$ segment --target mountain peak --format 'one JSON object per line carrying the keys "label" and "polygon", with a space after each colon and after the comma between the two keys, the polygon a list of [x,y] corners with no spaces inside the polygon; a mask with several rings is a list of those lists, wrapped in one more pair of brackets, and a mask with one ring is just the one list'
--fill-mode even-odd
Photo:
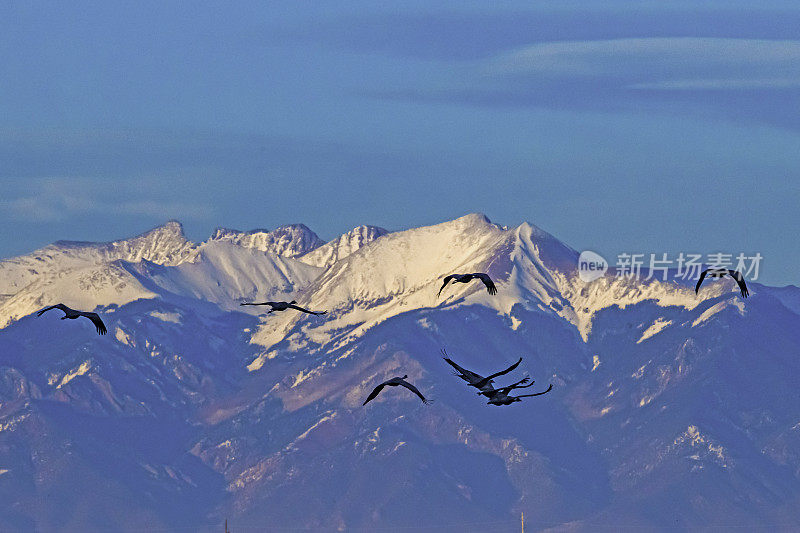
{"label": "mountain peak", "polygon": [[290,258],[301,256],[323,245],[324,241],[317,236],[313,231],[303,224],[290,224],[280,226],[274,230],[260,229],[245,231],[223,228],[217,228],[208,241],[227,240],[248,248],[252,248]]}
{"label": "mountain peak", "polygon": [[553,236],[539,227],[527,221],[525,221],[518,226],[515,230],[518,234],[528,235],[536,239],[554,240],[558,240]]}
{"label": "mountain peak", "polygon": [[212,233],[209,239],[211,241],[219,240],[231,237],[242,234],[247,234],[255,232],[268,232],[268,230],[263,230],[259,229],[246,232],[240,230],[222,227],[217,227]]}
{"label": "mountain peak", "polygon": [[578,252],[555,237],[537,226],[526,221],[519,225],[513,230],[517,236],[521,241],[526,242],[536,250],[536,253],[548,268],[552,269],[556,269],[567,272],[573,270],[577,264]]}
{"label": "mountain peak", "polygon": [[374,234],[373,235],[381,236],[389,233],[389,231],[384,228],[378,226],[364,225],[360,225],[347,233],[353,235],[355,234],[366,235]]}
{"label": "mountain peak", "polygon": [[182,223],[176,220],[172,219],[165,223],[132,237],[103,242],[84,241],[62,240],[55,241],[51,246],[63,248],[88,247],[105,247],[127,242],[167,238],[175,238],[185,240],[185,235]]}
{"label": "mountain peak", "polygon": [[492,222],[485,214],[478,212],[465,215],[454,220],[454,222],[458,222],[462,223],[466,225],[481,225],[492,224]]}
{"label": "mountain peak", "polygon": [[142,237],[155,234],[162,235],[172,235],[178,237],[185,237],[183,224],[179,221],[174,219],[170,219],[165,223],[139,235],[139,237]]}
{"label": "mountain peak", "polygon": [[183,225],[178,220],[170,220],[163,224],[132,238],[117,240],[112,242],[95,244],[94,247],[103,252],[107,259],[112,260],[121,259],[127,261],[136,262],[143,259],[161,264],[175,264],[189,256],[196,245],[185,237]]}
{"label": "mountain peak", "polygon": [[315,249],[301,258],[303,262],[316,266],[326,267],[347,256],[375,240],[389,233],[389,231],[383,228],[375,226],[360,225],[328,243]]}

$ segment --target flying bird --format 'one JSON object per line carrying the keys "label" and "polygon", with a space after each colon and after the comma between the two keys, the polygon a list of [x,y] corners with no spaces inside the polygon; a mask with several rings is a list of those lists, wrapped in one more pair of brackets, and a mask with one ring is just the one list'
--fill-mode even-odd
{"label": "flying bird", "polygon": [[742,275],[739,271],[721,268],[709,268],[702,272],[697,282],[695,290],[697,294],[702,283],[706,275],[713,277],[720,278],[729,275],[736,281],[740,289],[742,297],[747,298],[749,293]]}
{"label": "flying bird", "polygon": [[460,366],[450,359],[446,351],[442,349],[445,361],[456,369],[454,374],[467,382],[469,386],[475,387],[481,390],[490,390],[494,378],[507,374],[517,368],[521,362],[522,358],[506,369],[485,377],[466,369]]}
{"label": "flying bird", "polygon": [[403,386],[418,396],[424,404],[428,404],[431,402],[425,398],[415,386],[405,380],[409,375],[403,375],[405,376],[392,378],[378,385],[369,395],[362,405],[365,405],[376,397],[382,391],[385,386]]}
{"label": "flying bird", "polygon": [[107,332],[107,328],[97,313],[91,312],[86,312],[74,310],[60,303],[59,304],[44,308],[37,313],[37,317],[41,316],[45,312],[52,309],[61,309],[65,314],[65,316],[61,317],[61,320],[70,319],[76,319],[80,317],[85,317],[91,320],[95,326],[98,334],[104,336]]}
{"label": "flying bird", "polygon": [[277,311],[284,311],[290,308],[314,315],[322,315],[327,313],[327,311],[314,312],[296,305],[296,301],[288,302],[273,302],[251,303],[247,302],[239,304],[242,306],[249,305],[253,306],[268,305],[272,308],[267,314]]}
{"label": "flying bird", "polygon": [[447,276],[443,279],[443,283],[437,295],[437,299],[444,288],[451,280],[455,283],[467,283],[477,278],[481,280],[485,285],[490,295],[493,295],[497,293],[497,288],[489,276],[484,273],[473,273],[469,274],[452,274]]}
{"label": "flying bird", "polygon": [[547,390],[537,393],[514,396],[509,396],[500,390],[496,393],[490,396],[487,404],[496,405],[509,405],[515,402],[521,402],[523,397],[530,397],[543,395],[551,391],[553,387],[551,383],[547,389]]}
{"label": "flying bird", "polygon": [[[511,390],[532,387],[535,383],[535,381],[531,381],[529,377],[525,377],[525,378],[508,386],[495,389],[496,388],[489,388],[479,391],[477,395],[482,395],[490,397],[498,393],[508,394]],[[529,384],[525,385],[529,380],[530,382]]]}

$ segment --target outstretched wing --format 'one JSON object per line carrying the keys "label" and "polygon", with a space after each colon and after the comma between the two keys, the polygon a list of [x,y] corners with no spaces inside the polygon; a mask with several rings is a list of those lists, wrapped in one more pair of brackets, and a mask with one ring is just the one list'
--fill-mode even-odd
{"label": "outstretched wing", "polygon": [[369,395],[362,405],[365,405],[376,397],[382,390],[385,386],[385,383],[381,383],[381,384],[374,388],[374,389]]}
{"label": "outstretched wing", "polygon": [[[510,392],[512,390],[516,389],[529,388],[535,384],[535,380],[531,381],[529,377],[526,377],[518,382],[506,387],[501,388],[500,390],[506,393]],[[528,383],[527,385],[524,383]],[[527,382],[530,381],[530,383]]]}
{"label": "outstretched wing", "polygon": [[107,333],[107,329],[105,325],[97,313],[89,312],[80,312],[81,316],[88,318],[92,321],[96,328],[99,335],[104,335]]}
{"label": "outstretched wing", "polygon": [[550,384],[547,390],[538,393],[522,395],[517,396],[515,396],[519,398],[526,397],[531,397],[536,396],[543,395],[551,391],[554,385]]}
{"label": "outstretched wing", "polygon": [[437,294],[437,299],[445,287],[452,279],[456,277],[456,275],[448,275],[443,279],[443,283]]}
{"label": "outstretched wing", "polygon": [[306,309],[301,307],[294,304],[291,304],[287,307],[292,308],[309,314],[316,315],[322,315],[327,313],[327,311],[315,312]]}
{"label": "outstretched wing", "polygon": [[51,310],[52,309],[59,309],[65,312],[66,313],[69,308],[63,304],[61,303],[60,303],[55,305],[47,307],[37,312],[37,317],[40,316],[47,311]]}
{"label": "outstretched wing", "polygon": [[729,269],[728,272],[736,281],[741,291],[742,297],[747,298],[749,294],[749,291],[746,286],[744,279],[742,275],[739,271]]}
{"label": "outstretched wing", "polygon": [[518,367],[522,360],[521,356],[518,361],[506,369],[491,375],[485,379],[490,380],[513,371],[514,369]]}
{"label": "outstretched wing", "polygon": [[695,292],[697,294],[702,283],[707,273],[713,269],[709,269],[711,268],[704,270],[701,274],[696,284]]}
{"label": "outstretched wing", "polygon": [[501,389],[503,393],[507,394],[511,391],[516,389],[520,389],[532,387],[535,383],[530,383],[526,385],[521,385],[511,386]]}
{"label": "outstretched wing", "polygon": [[464,376],[466,376],[476,381],[483,379],[485,379],[481,376],[460,366],[450,359],[449,359],[448,355],[444,349],[441,349],[443,356],[444,360],[453,367]]}
{"label": "outstretched wing", "polygon": [[404,380],[400,380],[399,385],[403,386],[417,395],[421,399],[424,404],[428,404],[429,402],[414,385]]}
{"label": "outstretched wing", "polygon": [[494,295],[497,293],[497,289],[494,283],[491,279],[488,274],[482,273],[474,273],[472,275],[480,279],[485,285],[490,295]]}
{"label": "outstretched wing", "polygon": [[477,394],[490,397],[498,393],[507,395],[511,390],[519,389],[524,388],[528,388],[534,385],[536,381],[532,381],[527,385],[523,385],[529,381],[530,381],[530,377],[526,377],[521,380],[511,385],[504,387],[496,388],[490,388],[486,390],[482,390]]}
{"label": "outstretched wing", "polygon": [[242,306],[248,305],[253,306],[267,305],[274,306],[275,302],[263,302],[259,303],[255,302],[245,302],[239,304]]}

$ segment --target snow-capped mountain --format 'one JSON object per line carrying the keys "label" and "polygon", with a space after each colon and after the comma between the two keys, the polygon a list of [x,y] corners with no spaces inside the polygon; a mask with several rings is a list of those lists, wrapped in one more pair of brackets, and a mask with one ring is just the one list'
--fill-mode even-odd
{"label": "snow-capped mountain", "polygon": [[[13,530],[214,529],[227,517],[231,528],[299,527],[324,529],[425,528],[438,531],[517,530],[520,511],[531,531],[553,527],[587,532],[627,524],[656,529],[800,524],[800,395],[800,288],[750,284],[751,297],[743,301],[730,278],[707,283],[696,296],[691,281],[630,280],[610,274],[587,284],[577,276],[577,252],[531,223],[506,229],[475,213],[437,225],[394,232],[363,225],[326,244],[302,224],[249,232],[218,230],[204,243],[189,242],[175,221],[135,238],[107,243],[60,243],[0,263],[0,485],[4,499],[0,528]],[[504,408],[493,407],[453,375],[441,358],[442,347],[463,366],[487,374],[524,357],[509,383],[528,373],[536,380],[533,392],[554,384],[552,393]],[[35,310],[58,301],[102,314],[110,334],[99,338],[87,320],[60,322],[55,311],[36,319]],[[426,407],[405,390],[386,390],[365,408],[360,405],[377,382],[404,374],[436,403]],[[329,311],[322,317],[239,306],[240,301],[295,298],[303,307]],[[498,295],[490,296],[479,282],[449,285],[437,296],[444,274],[487,271],[497,283]]]}
{"label": "snow-capped mountain", "polygon": [[[322,266],[333,257],[342,257],[384,234],[380,228],[359,227],[327,244],[303,224],[283,226],[272,231],[264,230],[242,232],[218,228],[207,241],[198,244],[187,240],[180,222],[171,222],[132,238],[106,243],[93,243],[60,241],[28,255],[0,261],[0,328],[43,307],[48,302],[58,300],[75,307],[93,309],[97,306],[123,305],[138,299],[157,297],[158,288],[184,296],[209,300],[228,308],[242,299],[289,297],[296,293],[296,285],[304,287],[317,277]],[[324,245],[325,251],[306,262],[301,259]]]}
{"label": "snow-capped mountain", "polygon": [[301,256],[325,244],[316,234],[303,224],[294,224],[280,227],[272,231],[261,229],[253,230],[245,232],[223,228],[217,228],[211,237],[210,241],[224,240],[248,248],[254,248],[258,250],[292,258]]}
{"label": "snow-capped mountain", "polygon": [[357,227],[334,240],[321,246],[307,253],[302,256],[302,261],[309,264],[322,267],[328,267],[343,258],[375,240],[379,237],[385,235],[389,232],[382,228],[374,226],[366,226],[362,225]]}

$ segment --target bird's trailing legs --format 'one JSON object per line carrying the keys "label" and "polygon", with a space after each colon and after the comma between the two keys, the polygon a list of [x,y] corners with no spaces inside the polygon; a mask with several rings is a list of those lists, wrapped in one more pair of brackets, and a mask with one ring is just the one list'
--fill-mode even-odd
{"label": "bird's trailing legs", "polygon": [[[535,380],[530,380],[530,377],[526,377],[521,380],[510,385],[505,387],[501,387],[496,389],[492,388],[488,390],[483,390],[477,393],[481,395],[490,396],[498,392],[501,392],[506,394],[512,390],[531,387],[535,384]],[[524,384],[530,381],[530,383],[526,385]]]}

